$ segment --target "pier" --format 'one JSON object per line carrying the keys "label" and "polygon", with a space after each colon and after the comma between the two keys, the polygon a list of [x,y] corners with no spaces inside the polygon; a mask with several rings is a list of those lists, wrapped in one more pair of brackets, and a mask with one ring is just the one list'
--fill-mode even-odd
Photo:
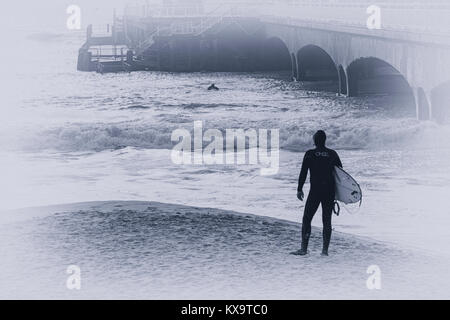
{"label": "pier", "polygon": [[[425,7],[421,7],[420,3],[396,1],[379,3],[385,10],[385,19],[380,30],[372,30],[366,27],[365,2],[337,0],[329,2],[329,11],[323,9],[325,1],[321,2],[319,13],[311,1],[297,1],[295,6],[287,4],[281,7],[280,2],[222,5],[213,9],[202,6],[157,6],[127,7],[122,17],[115,16],[107,36],[94,33],[92,25],[88,27],[86,42],[79,51],[78,70],[85,71],[109,72],[147,70],[151,71],[192,72],[204,71],[215,72],[290,71],[291,78],[300,81],[322,81],[334,83],[338,94],[351,97],[368,94],[410,93],[419,119],[426,120],[430,119],[439,120],[446,116],[450,107],[450,33],[445,22],[435,21],[428,23],[417,12],[434,13],[437,17],[450,15],[450,7],[443,2],[435,0]],[[398,19],[400,11],[404,20]],[[349,15],[350,12],[362,13]]]}

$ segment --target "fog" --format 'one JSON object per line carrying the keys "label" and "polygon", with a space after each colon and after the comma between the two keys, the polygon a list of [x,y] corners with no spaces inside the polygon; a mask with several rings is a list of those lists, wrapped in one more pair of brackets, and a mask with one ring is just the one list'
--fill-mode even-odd
{"label": "fog", "polygon": [[[80,7],[82,12],[82,29],[86,28],[90,24],[103,24],[112,22],[113,9],[117,9],[118,16],[122,14],[126,5],[147,6],[151,8],[160,4],[185,6],[185,3],[197,2],[187,0],[177,1],[131,0],[45,0],[38,1],[18,0],[16,1],[4,1],[2,5],[0,25],[2,26],[2,32],[20,29],[33,29],[37,31],[60,32],[66,30],[66,23],[68,16],[66,10],[71,5],[76,5]],[[332,6],[333,3],[339,3],[339,1],[322,2],[322,6],[313,5],[313,1],[302,0],[292,1],[285,0],[271,1],[202,1],[206,12],[210,12],[219,6],[241,7],[241,13],[255,14],[273,14],[303,18],[316,18],[322,20],[330,20],[357,23],[365,23],[367,16],[366,10],[372,3],[368,1],[355,1],[349,5],[340,7]],[[407,4],[394,0],[377,2],[383,10],[383,21],[385,26],[392,25],[399,25],[429,29],[438,28],[443,30],[449,27],[448,16],[448,3],[436,0],[432,1],[411,1]]]}
{"label": "fog", "polygon": [[68,15],[65,10],[71,5],[78,5],[82,11],[82,29],[91,23],[98,24],[111,22],[114,8],[118,10],[118,12],[122,11],[126,3],[131,2],[126,0],[41,0],[37,1],[22,0],[8,1],[2,3],[1,24],[11,30],[18,29],[39,29],[42,31],[51,31],[60,32],[66,30],[66,23]]}
{"label": "fog", "polygon": [[[2,97],[0,108],[0,243],[0,281],[4,288],[15,288],[15,292],[0,291],[0,297],[74,297],[61,280],[69,263],[79,264],[90,278],[78,297],[177,298],[190,296],[226,298],[222,290],[229,279],[240,282],[248,297],[285,298],[311,294],[323,299],[323,284],[341,292],[330,292],[330,298],[371,297],[364,281],[368,264],[379,264],[387,278],[382,298],[417,298],[434,292],[433,298],[448,298],[449,222],[448,198],[450,182],[450,123],[417,120],[412,90],[405,97],[386,94],[377,83],[392,84],[400,75],[394,65],[400,56],[389,38],[380,48],[355,44],[361,34],[355,34],[355,41],[328,41],[322,28],[312,40],[296,30],[279,39],[278,23],[312,20],[335,29],[343,24],[370,35],[366,25],[371,0],[295,0],[235,3],[238,16],[270,15],[263,59],[266,70],[231,72],[216,69],[191,72],[157,69],[111,73],[77,71],[77,58],[86,39],[86,27],[112,24],[114,8],[120,18],[127,3],[135,4],[140,17],[157,12],[153,1],[107,0],[8,0],[1,3],[0,24],[4,49],[0,51]],[[299,260],[288,254],[300,244],[299,224],[304,205],[296,197],[299,168],[305,151],[313,147],[312,136],[318,128],[327,131],[327,145],[338,151],[345,169],[359,182],[365,196],[362,205],[344,207],[339,217],[332,218],[336,236],[332,241],[332,263],[323,264],[319,257],[321,230],[315,228],[310,260]],[[196,120],[219,133],[231,129],[279,129],[280,172],[272,176],[261,176],[259,165],[180,165],[171,161],[172,133],[179,129],[191,130]],[[389,28],[412,31],[419,40],[424,33],[438,34],[437,39],[448,39],[449,5],[439,0],[418,1],[380,1],[382,34],[390,37]],[[444,64],[448,45],[442,51],[428,50],[429,60],[410,49],[406,50],[421,60],[405,64],[403,84],[409,89],[406,77],[422,72],[432,80],[449,80]],[[336,80],[348,83],[344,70],[361,85],[355,92],[376,93],[347,98]],[[81,27],[75,31],[67,29],[68,7],[76,4],[81,10]],[[251,63],[238,52],[234,42],[219,53],[247,66]],[[217,1],[204,1],[205,16],[220,5],[215,15],[223,17],[228,4]],[[304,279],[291,276],[310,269],[309,291],[300,290]],[[382,52],[394,52],[390,61],[376,61],[367,55],[382,56]],[[352,49],[358,54],[354,63],[339,58]],[[342,55],[332,46],[321,48],[306,41],[342,46]],[[175,66],[186,66],[185,46]],[[217,284],[210,288],[190,286],[194,283]],[[234,273],[223,278],[223,264]],[[193,0],[165,0],[182,5]],[[206,90],[214,82],[221,90]],[[318,213],[313,224],[322,227]],[[443,63],[434,63],[435,56],[442,57]],[[371,64],[374,72],[362,72]],[[220,60],[213,56],[204,55],[211,61]],[[135,201],[155,201],[152,205]],[[438,90],[449,91],[443,84]],[[161,293],[156,287],[168,289]]]}

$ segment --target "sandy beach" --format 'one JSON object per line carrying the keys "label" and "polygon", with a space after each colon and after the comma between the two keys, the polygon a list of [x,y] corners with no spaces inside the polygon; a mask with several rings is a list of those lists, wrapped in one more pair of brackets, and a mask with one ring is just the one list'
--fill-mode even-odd
{"label": "sandy beach", "polygon": [[[18,210],[1,215],[4,219],[0,226],[1,252],[2,260],[0,267],[1,298],[13,298],[114,299],[322,299],[384,299],[407,298],[449,298],[446,270],[448,263],[441,258],[423,253],[401,250],[384,243],[337,232],[333,234],[329,257],[320,256],[322,238],[320,229],[313,229],[309,255],[304,257],[290,255],[299,245],[301,225],[293,222],[215,209],[191,207],[153,202],[110,202],[96,202]],[[78,265],[81,270],[81,290],[66,289],[66,270],[69,265]],[[377,265],[381,271],[381,290],[368,290],[366,283],[368,278],[367,267]]]}

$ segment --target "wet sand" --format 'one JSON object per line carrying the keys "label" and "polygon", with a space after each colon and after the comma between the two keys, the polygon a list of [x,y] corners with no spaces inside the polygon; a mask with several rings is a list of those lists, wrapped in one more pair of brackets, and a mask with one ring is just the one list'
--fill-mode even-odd
{"label": "wet sand", "polygon": [[[439,257],[400,249],[388,244],[337,232],[333,234],[329,257],[320,256],[322,240],[320,229],[314,228],[310,243],[310,254],[304,257],[289,255],[291,251],[298,249],[301,225],[293,222],[215,209],[191,207],[153,202],[129,202],[112,201],[86,203],[21,210],[3,214],[0,226],[1,251],[0,278],[0,298],[125,299],[341,299],[450,298],[446,270],[448,263]],[[66,289],[67,267],[74,264],[81,268],[81,290]],[[366,272],[369,265],[378,265],[381,271],[381,290],[368,290],[366,283],[369,276]]]}

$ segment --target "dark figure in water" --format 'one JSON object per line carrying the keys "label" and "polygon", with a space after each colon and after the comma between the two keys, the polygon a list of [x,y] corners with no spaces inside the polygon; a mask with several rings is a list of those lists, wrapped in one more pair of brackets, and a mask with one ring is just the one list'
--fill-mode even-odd
{"label": "dark figure in water", "polygon": [[341,161],[338,155],[335,151],[325,147],[326,135],[324,131],[320,130],[315,133],[313,138],[316,148],[306,152],[299,177],[297,193],[297,198],[302,202],[304,197],[303,188],[307,175],[309,169],[310,172],[310,191],[305,206],[302,225],[302,238],[301,249],[291,254],[298,255],[306,255],[311,231],[311,222],[320,204],[322,205],[323,237],[323,246],[322,255],[328,255],[328,251],[332,230],[331,222],[335,196],[335,183],[333,175],[333,171],[335,166],[343,167]]}
{"label": "dark figure in water", "polygon": [[208,88],[208,90],[215,90],[216,91],[220,89],[214,85],[216,84],[212,83],[214,84],[211,84]]}

